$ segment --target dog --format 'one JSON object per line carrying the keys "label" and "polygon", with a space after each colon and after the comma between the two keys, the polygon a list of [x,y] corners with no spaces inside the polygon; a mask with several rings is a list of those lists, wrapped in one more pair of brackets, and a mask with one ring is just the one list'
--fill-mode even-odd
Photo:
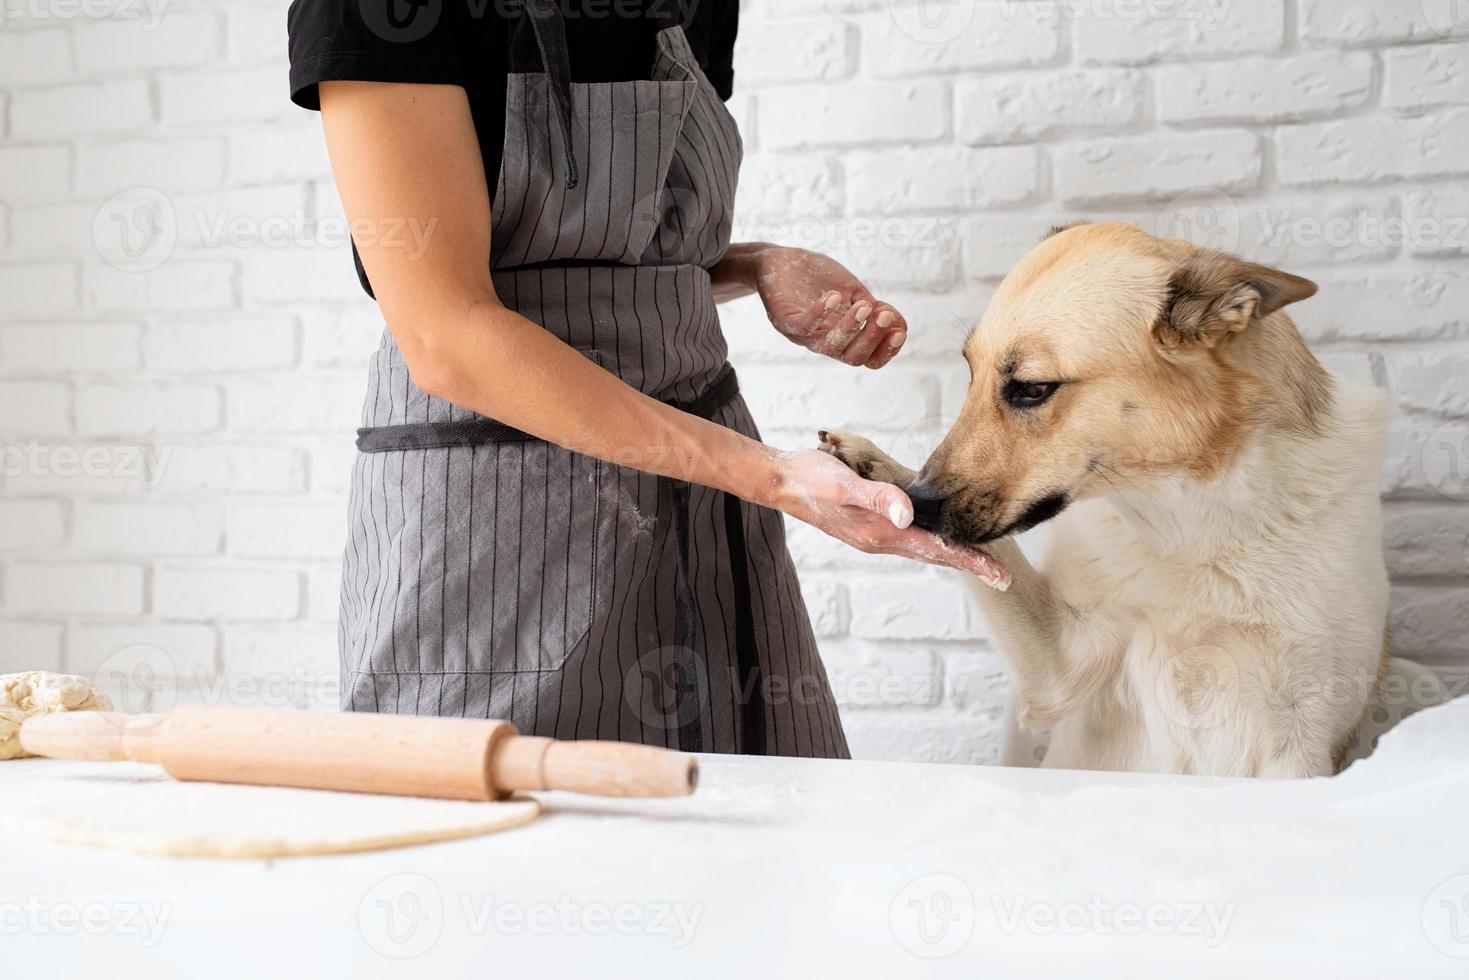
{"label": "dog", "polygon": [[[1389,408],[1382,392],[1331,376],[1312,355],[1285,309],[1317,292],[1310,280],[1121,223],[1077,224],[1055,229],[1005,277],[962,351],[973,376],[958,418],[918,473],[897,463],[860,435],[824,432],[821,447],[862,475],[902,486],[914,500],[916,521],[955,546],[981,547],[1008,571],[1004,592],[970,577],[1011,675],[1017,720],[1027,730],[1051,729],[1046,767],[1257,777],[1322,777],[1335,773],[1387,667],[1388,578],[1382,556],[1379,480]],[[1052,554],[1034,568],[1011,536],[1047,521],[1054,522]]]}

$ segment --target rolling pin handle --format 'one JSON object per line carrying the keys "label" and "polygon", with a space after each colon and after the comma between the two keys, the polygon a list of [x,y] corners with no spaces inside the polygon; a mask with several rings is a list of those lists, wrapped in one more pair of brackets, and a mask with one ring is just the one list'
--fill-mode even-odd
{"label": "rolling pin handle", "polygon": [[558,741],[544,737],[516,736],[501,740],[490,757],[490,782],[497,792],[562,790],[606,797],[673,797],[691,795],[697,784],[697,759],[663,749],[627,743],[604,741]]}

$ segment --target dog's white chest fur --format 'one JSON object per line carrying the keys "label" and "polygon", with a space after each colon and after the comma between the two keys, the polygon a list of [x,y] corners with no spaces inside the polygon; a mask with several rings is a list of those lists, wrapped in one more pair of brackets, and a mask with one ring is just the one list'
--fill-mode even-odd
{"label": "dog's white chest fur", "polygon": [[[1335,416],[1324,438],[1300,439],[1274,434],[1262,437],[1215,483],[1203,486],[1182,481],[1145,492],[1122,485],[1114,497],[1078,505],[1055,522],[1052,551],[1040,572],[1053,598],[1070,611],[1057,631],[1063,671],[1016,663],[1019,677],[1051,676],[1055,685],[1018,684],[1022,721],[1053,728],[1046,766],[1239,775],[1321,775],[1333,771],[1332,752],[1348,737],[1367,705],[1382,657],[1388,586],[1381,554],[1378,482],[1386,409],[1379,392],[1338,382]],[[1028,643],[1016,643],[1015,596],[985,596],[1002,643],[1023,659]]]}

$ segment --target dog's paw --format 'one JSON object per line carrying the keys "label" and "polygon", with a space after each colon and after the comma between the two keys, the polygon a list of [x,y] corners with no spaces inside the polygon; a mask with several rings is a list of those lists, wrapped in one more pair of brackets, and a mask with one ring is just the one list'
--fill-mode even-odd
{"label": "dog's paw", "polygon": [[844,432],[823,430],[818,432],[819,449],[835,457],[864,479],[882,482],[899,482],[904,469],[879,449],[869,440],[863,437]]}

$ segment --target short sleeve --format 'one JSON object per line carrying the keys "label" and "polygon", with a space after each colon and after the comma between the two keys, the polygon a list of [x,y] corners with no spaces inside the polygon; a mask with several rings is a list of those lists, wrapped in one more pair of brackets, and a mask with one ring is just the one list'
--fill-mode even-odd
{"label": "short sleeve", "polygon": [[318,86],[321,81],[342,80],[428,83],[466,85],[458,40],[461,36],[451,19],[463,5],[443,0],[294,0],[287,12],[291,98],[297,105],[314,110],[320,109]]}

